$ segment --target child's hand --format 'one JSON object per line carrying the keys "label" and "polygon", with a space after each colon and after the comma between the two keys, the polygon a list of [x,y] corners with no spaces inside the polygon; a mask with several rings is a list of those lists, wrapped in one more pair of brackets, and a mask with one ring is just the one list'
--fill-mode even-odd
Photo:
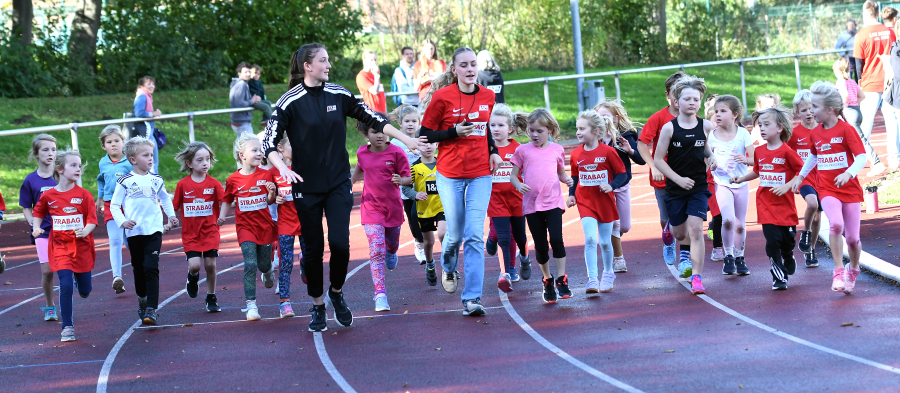
{"label": "child's hand", "polygon": [[84,228],[77,228],[79,229],[75,229],[74,232],[76,238],[82,238],[86,237],[87,233],[84,230]]}
{"label": "child's hand", "polygon": [[164,234],[168,233],[171,229],[171,226],[169,224],[165,224],[163,230],[164,228],[163,232]]}
{"label": "child's hand", "polygon": [[617,144],[621,151],[622,151],[630,155],[634,155],[634,151],[631,146],[629,142],[624,137],[620,136],[617,139]]}
{"label": "child's hand", "polygon": [[398,174],[394,174],[391,179],[391,183],[392,182],[398,186],[400,185],[401,180],[401,176]]}
{"label": "child's hand", "polygon": [[133,229],[136,225],[136,221],[132,220],[128,220],[122,224],[122,228],[127,229]]}
{"label": "child's hand", "polygon": [[43,229],[39,227],[35,227],[34,229],[33,227],[32,237],[38,238],[36,237],[38,237],[44,233],[44,231]]}
{"label": "child's hand", "polygon": [[275,203],[279,205],[283,204],[285,201],[285,200],[284,196],[279,193],[276,197],[275,199]]}
{"label": "child's hand", "polygon": [[574,186],[574,181],[572,177],[566,177],[565,182],[566,186],[570,188]]}
{"label": "child's hand", "polygon": [[103,211],[104,205],[103,200],[99,198],[96,201],[95,205],[95,209],[97,213],[99,213]]}
{"label": "child's hand", "polygon": [[851,178],[851,175],[845,172],[839,175],[835,178],[835,183],[834,181],[835,186],[839,188],[846,184]]}
{"label": "child's hand", "polygon": [[601,191],[602,191],[605,193],[609,193],[613,191],[613,188],[608,184],[601,184],[599,187]]}
{"label": "child's hand", "polygon": [[415,199],[420,201],[424,201],[427,200],[427,193],[421,191],[417,193]]}
{"label": "child's hand", "polygon": [[772,187],[770,191],[776,195],[781,196],[785,194],[791,190],[791,183],[787,183],[776,187]]}
{"label": "child's hand", "polygon": [[729,180],[731,184],[736,184],[741,182],[739,182],[739,178],[738,176],[734,176],[729,179]]}
{"label": "child's hand", "polygon": [[173,216],[171,216],[170,218],[169,216],[169,221],[170,229],[178,226],[179,224],[179,222],[177,218]]}
{"label": "child's hand", "polygon": [[694,184],[694,180],[687,178],[679,176],[677,177],[672,179],[677,185],[684,189],[689,190],[693,188]]}
{"label": "child's hand", "polygon": [[751,165],[752,163],[747,156],[735,154],[733,157],[734,162],[743,164],[747,165]]}
{"label": "child's hand", "polygon": [[705,158],[707,166],[708,171],[715,171],[717,168],[717,163],[715,159],[711,157],[707,158]]}
{"label": "child's hand", "polygon": [[220,226],[224,225],[225,221],[225,219],[220,217],[220,218],[217,219],[217,225]]}
{"label": "child's hand", "polygon": [[523,183],[516,189],[522,194],[524,194],[530,191],[531,189],[528,185]]}
{"label": "child's hand", "polygon": [[569,196],[566,203],[567,208],[570,208],[576,205],[576,200],[575,196]]}
{"label": "child's hand", "polygon": [[276,186],[275,184],[271,182],[267,182],[266,184],[266,188],[269,193],[276,191]]}

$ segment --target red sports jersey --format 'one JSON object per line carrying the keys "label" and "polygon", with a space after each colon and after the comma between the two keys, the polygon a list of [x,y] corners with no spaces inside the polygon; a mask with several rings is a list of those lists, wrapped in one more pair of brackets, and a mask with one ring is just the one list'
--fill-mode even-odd
{"label": "red sports jersey", "polygon": [[[516,190],[510,183],[511,173],[513,165],[510,161],[514,154],[516,149],[520,145],[517,141],[510,139],[510,144],[504,147],[498,147],[499,156],[504,160],[499,169],[493,175],[491,197],[487,213],[489,217],[519,217],[523,216],[523,195]],[[523,180],[520,174],[519,181]]]}
{"label": "red sports jersey", "polygon": [[3,200],[2,193],[0,193],[0,212],[5,211],[6,209],[5,201]]}
{"label": "red sports jersey", "polygon": [[858,179],[854,177],[841,187],[837,188],[834,183],[835,178],[847,170],[855,156],[865,153],[861,139],[852,126],[839,119],[836,125],[826,131],[821,124],[810,133],[812,142],[811,153],[817,156],[817,165],[818,173],[816,182],[819,198],[823,199],[828,196],[832,196],[845,203],[863,202],[863,193]]}
{"label": "red sports jersey", "polygon": [[89,224],[97,225],[97,220],[95,202],[90,192],[77,185],[65,193],[52,188],[43,193],[33,210],[33,216],[42,219],[48,215],[52,217],[52,228],[49,235],[49,243],[48,252],[50,268],[54,272],[65,269],[70,270],[75,273],[82,273],[89,272],[93,269],[96,256],[93,233],[81,239],[76,238],[74,230],[83,228]]}
{"label": "red sports jersey", "polygon": [[578,185],[576,191],[576,200],[579,213],[581,217],[593,217],[601,223],[608,223],[619,219],[614,192],[606,193],[600,190],[600,185],[607,184],[619,174],[627,172],[617,150],[601,142],[596,149],[585,151],[583,145],[576,148],[570,156],[571,177],[578,179]]}
{"label": "red sports jersey", "polygon": [[[278,194],[283,196],[286,201],[277,207],[278,214],[277,231],[278,235],[301,236],[301,227],[295,205],[293,201],[293,195],[291,183],[281,177],[280,170],[274,167],[269,169],[275,181],[275,183],[278,188]],[[289,170],[292,167],[288,166]]]}
{"label": "red sports jersey", "polygon": [[716,196],[716,186],[711,170],[707,170],[707,175],[708,189],[711,194],[711,196],[708,201],[708,204],[710,212],[713,217],[717,216],[721,214],[717,201]]}
{"label": "red sports jersey", "polygon": [[182,239],[185,252],[193,251],[198,252],[203,252],[211,250],[218,250],[220,243],[220,230],[217,222],[220,211],[220,206],[224,196],[224,190],[220,182],[208,174],[203,181],[197,184],[189,175],[177,183],[174,196],[173,206],[176,211],[181,211]]}
{"label": "red sports jersey", "polygon": [[[664,125],[672,121],[675,117],[669,111],[669,107],[667,106],[652,115],[642,129],[639,137],[639,141],[643,142],[650,147],[651,155],[655,154],[655,152],[659,134]],[[656,189],[664,189],[666,185],[665,180],[657,182],[652,179],[652,172],[650,175],[650,185]]]}
{"label": "red sports jersey", "polygon": [[227,178],[224,193],[224,202],[231,203],[237,200],[235,216],[237,234],[239,243],[250,241],[260,245],[271,244],[277,240],[277,231],[268,208],[266,182],[274,183],[274,178],[270,172],[264,169],[256,168],[255,172],[249,175],[244,175],[238,170]]}
{"label": "red sports jersey", "polygon": [[792,180],[802,170],[803,162],[798,154],[786,143],[777,149],[771,151],[766,144],[756,147],[754,156],[757,162],[752,169],[759,175],[760,184],[756,194],[757,208],[757,223],[762,224],[772,224],[780,226],[795,226],[799,223],[793,192],[788,192],[780,197],[771,192],[772,187],[783,185]]}
{"label": "red sports jersey", "polygon": [[422,126],[435,130],[445,130],[467,121],[475,124],[475,130],[468,136],[440,141],[440,153],[437,158],[437,168],[441,175],[450,178],[464,178],[468,179],[491,175],[488,150],[488,124],[495,100],[495,93],[488,88],[477,87],[475,93],[462,93],[456,84],[434,91],[431,101],[422,119]]}
{"label": "red sports jersey", "polygon": [[[812,129],[805,128],[802,124],[798,124],[793,129],[791,137],[787,144],[798,153],[801,159],[805,162],[810,153],[812,143],[810,139]],[[809,185],[816,189],[817,169],[814,168],[804,180],[801,186],[805,185]]]}

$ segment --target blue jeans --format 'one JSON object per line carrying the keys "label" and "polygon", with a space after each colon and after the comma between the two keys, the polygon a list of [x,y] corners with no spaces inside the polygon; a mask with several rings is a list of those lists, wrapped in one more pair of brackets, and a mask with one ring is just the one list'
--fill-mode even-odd
{"label": "blue jeans", "polygon": [[161,159],[159,155],[159,149],[157,144],[152,134],[152,129],[147,137],[153,142],[153,159],[154,157],[152,172],[158,174],[159,174],[159,164]]}
{"label": "blue jeans", "polygon": [[465,262],[464,270],[465,286],[461,296],[463,301],[480,298],[482,294],[485,265],[484,264],[484,225],[492,187],[492,176],[484,176],[471,179],[458,179],[445,177],[438,172],[436,176],[437,187],[446,219],[447,232],[442,242],[442,269],[447,273],[455,271],[458,265],[459,248],[464,241],[463,255]]}

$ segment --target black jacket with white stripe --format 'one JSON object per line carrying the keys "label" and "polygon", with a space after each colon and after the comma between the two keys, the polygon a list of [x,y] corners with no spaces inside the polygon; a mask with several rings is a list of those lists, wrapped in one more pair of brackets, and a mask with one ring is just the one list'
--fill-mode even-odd
{"label": "black jacket with white stripe", "polygon": [[326,193],[349,178],[350,174],[349,156],[346,147],[347,132],[346,117],[352,117],[381,132],[388,121],[357,99],[346,89],[339,85],[326,83],[322,86],[313,87],[307,86],[301,82],[282,96],[276,104],[265,131],[263,150],[267,156],[276,149],[278,143],[286,134],[292,147],[292,169],[303,178],[303,182],[294,184],[293,189],[294,193]]}

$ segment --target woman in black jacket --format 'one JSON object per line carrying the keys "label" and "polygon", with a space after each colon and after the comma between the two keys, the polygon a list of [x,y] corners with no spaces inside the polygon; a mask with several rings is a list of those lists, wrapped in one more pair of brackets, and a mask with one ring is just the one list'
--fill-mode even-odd
{"label": "woman in black jacket", "polygon": [[[282,177],[292,183],[293,198],[299,218],[306,247],[303,261],[309,295],[314,298],[309,331],[327,331],[323,291],[323,267],[324,239],[322,217],[324,212],[329,227],[330,271],[331,288],[328,294],[335,312],[335,320],[343,326],[352,325],[352,314],[344,299],[341,291],[347,272],[350,254],[349,241],[350,215],[353,203],[349,159],[346,147],[346,118],[351,117],[391,137],[399,139],[413,150],[418,150],[418,142],[399,131],[342,86],[326,82],[331,66],[326,48],[320,44],[308,44],[302,46],[291,58],[289,89],[276,104],[271,118],[266,128],[263,146],[267,158],[280,172]],[[275,147],[283,137],[289,138],[293,150],[291,168],[287,167]]]}
{"label": "woman in black jacket", "polygon": [[505,91],[504,81],[499,67],[489,51],[483,50],[478,53],[476,58],[478,69],[477,84],[481,85],[491,90],[495,93],[495,103],[505,103],[505,99],[504,95]]}

